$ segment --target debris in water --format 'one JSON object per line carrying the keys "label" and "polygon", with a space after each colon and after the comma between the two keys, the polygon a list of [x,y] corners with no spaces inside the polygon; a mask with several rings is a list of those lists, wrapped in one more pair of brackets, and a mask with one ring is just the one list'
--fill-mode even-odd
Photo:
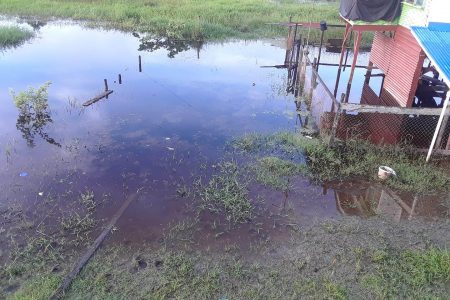
{"label": "debris in water", "polygon": [[171,147],[167,147],[168,150],[170,151],[174,151],[175,149]]}
{"label": "debris in water", "polygon": [[392,175],[397,176],[396,172],[391,168],[387,166],[380,166],[378,172],[378,177],[383,180],[385,180],[391,176]]}
{"label": "debris in water", "polygon": [[21,177],[25,177],[28,176],[28,173],[26,172],[22,172],[18,175]]}
{"label": "debris in water", "polygon": [[39,196],[43,196],[44,193],[43,192],[39,192],[38,194]]}
{"label": "debris in water", "polygon": [[171,139],[170,137],[166,137],[165,140],[167,141]]}

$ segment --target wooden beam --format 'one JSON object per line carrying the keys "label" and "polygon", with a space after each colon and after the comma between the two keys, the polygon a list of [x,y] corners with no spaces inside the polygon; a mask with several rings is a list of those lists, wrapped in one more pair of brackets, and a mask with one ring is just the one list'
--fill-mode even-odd
{"label": "wooden beam", "polygon": [[69,288],[72,282],[82,269],[87,263],[96,251],[115,225],[120,217],[121,217],[130,204],[137,198],[137,194],[133,194],[128,197],[104,229],[91,246],[87,249],[85,253],[81,258],[74,266],[70,273],[65,277],[61,284],[56,290],[50,299],[53,300],[57,300],[61,299],[64,295],[65,291]]}
{"label": "wooden beam", "polygon": [[343,40],[342,42],[342,46],[340,56],[338,71],[336,79],[335,88],[335,89],[333,94],[335,98],[337,96],[337,92],[339,85],[340,77],[342,69],[343,59],[344,61],[344,56],[346,45],[346,41],[349,35],[351,29],[350,24],[346,23],[345,31]]}
{"label": "wooden beam", "polygon": [[[412,108],[400,107],[386,106],[372,105],[349,103],[342,103],[341,106],[342,110],[351,111],[365,113],[385,113],[405,115],[427,115],[438,116],[442,112],[442,108]],[[450,116],[450,109],[447,109],[445,113],[446,116]]]}
{"label": "wooden beam", "polygon": [[426,162],[428,162],[430,158],[432,153],[437,139],[440,131],[445,129],[441,127],[442,124],[447,111],[448,113],[448,108],[450,100],[450,93],[448,93],[443,105],[443,106],[434,135],[427,155]]}
{"label": "wooden beam", "polygon": [[112,93],[114,92],[112,90],[108,90],[97,96],[87,101],[82,105],[85,106],[85,107],[91,105],[96,102],[106,97]]}
{"label": "wooden beam", "polygon": [[343,102],[347,103],[350,96],[352,82],[354,75],[355,68],[359,52],[359,50],[362,38],[362,31],[358,31],[356,37],[354,41],[354,47],[353,60],[350,73],[348,82],[347,87],[345,101]]}

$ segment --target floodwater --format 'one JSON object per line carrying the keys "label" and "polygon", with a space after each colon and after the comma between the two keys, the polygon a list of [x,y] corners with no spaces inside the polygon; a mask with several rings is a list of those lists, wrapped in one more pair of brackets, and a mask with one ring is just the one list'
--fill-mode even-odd
{"label": "floodwater", "polygon": [[[139,193],[139,197],[128,209],[118,223],[113,240],[127,242],[153,242],[161,239],[165,228],[192,215],[189,199],[180,197],[177,191],[207,166],[221,161],[228,143],[234,138],[250,132],[269,133],[284,130],[294,131],[298,125],[293,95],[285,94],[287,70],[261,67],[281,64],[286,51],[270,41],[236,41],[219,44],[177,43],[159,39],[147,39],[138,34],[84,28],[76,24],[49,23],[37,29],[37,38],[16,49],[7,50],[0,54],[0,142],[2,154],[0,158],[0,207],[17,204],[29,210],[49,197],[63,197],[68,205],[84,191],[91,190],[105,202],[97,212],[99,219],[109,219],[128,195]],[[212,240],[226,242],[245,240],[253,234],[278,232],[317,220],[352,215],[368,216],[383,213],[397,220],[421,215],[430,218],[447,217],[440,198],[427,204],[420,198],[411,203],[414,197],[386,196],[381,187],[368,186],[363,183],[331,184],[325,188],[313,184],[302,178],[296,178],[294,190],[288,194],[256,186],[251,192],[264,196],[266,216],[259,216],[252,226],[244,226],[232,233],[218,234],[221,229],[210,230],[212,220],[206,215],[200,216],[200,226],[205,243]],[[31,86],[36,88],[50,81],[48,113],[34,121],[21,116],[9,93],[10,89],[19,92]],[[112,94],[87,108],[81,104],[105,91],[104,79]]]}

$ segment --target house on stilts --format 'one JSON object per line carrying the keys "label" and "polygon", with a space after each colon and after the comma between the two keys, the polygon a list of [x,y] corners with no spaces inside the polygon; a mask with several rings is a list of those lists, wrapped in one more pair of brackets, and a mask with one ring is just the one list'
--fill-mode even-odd
{"label": "house on stilts", "polygon": [[[377,144],[392,144],[407,143],[419,149],[427,150],[427,161],[433,153],[450,154],[450,110],[449,106],[450,68],[450,15],[447,14],[450,3],[446,0],[419,0],[411,1],[391,0],[341,0],[339,13],[344,24],[331,25],[326,23],[294,22],[285,23],[289,26],[288,44],[285,65],[289,71],[289,90],[295,92],[297,99],[297,106],[300,115],[305,115],[304,110],[309,111],[316,127],[320,132],[331,136],[331,143],[335,139],[362,138]],[[342,27],[344,33],[342,40],[331,39],[324,43],[327,30],[334,27]],[[365,65],[358,65],[363,40],[367,40],[367,36],[373,37],[369,53],[364,52]],[[321,43],[312,47],[305,36],[312,30],[321,30]],[[339,55],[335,62],[322,62],[325,51],[338,48]],[[359,68],[364,68],[366,72],[354,72]],[[330,79],[332,70],[336,76]],[[355,90],[361,93],[355,96]]]}

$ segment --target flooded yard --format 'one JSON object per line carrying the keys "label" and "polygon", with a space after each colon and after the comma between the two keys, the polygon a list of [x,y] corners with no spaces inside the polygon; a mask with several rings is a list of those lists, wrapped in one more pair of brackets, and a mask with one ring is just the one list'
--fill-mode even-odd
{"label": "flooded yard", "polygon": [[[438,192],[431,196],[395,190],[380,183],[372,183],[355,178],[318,184],[299,173],[292,177],[282,175],[270,182],[263,169],[252,166],[259,154],[238,152],[232,143],[250,133],[271,135],[280,132],[297,132],[301,126],[293,95],[286,93],[287,70],[261,66],[279,65],[286,53],[281,40],[244,41],[240,40],[221,43],[171,41],[143,34],[87,28],[75,23],[50,22],[36,29],[36,38],[20,47],[0,52],[0,192],[0,263],[6,267],[24,255],[26,246],[34,247],[26,255],[47,257],[54,250],[58,257],[40,264],[60,279],[101,231],[127,198],[136,197],[111,231],[105,251],[113,251],[121,260],[128,256],[121,247],[129,247],[133,262],[130,273],[138,277],[140,269],[161,268],[163,262],[153,256],[138,255],[145,245],[156,251],[187,249],[222,254],[235,251],[246,258],[268,248],[272,259],[290,253],[289,246],[299,232],[305,238],[309,232],[317,242],[344,223],[370,218],[382,218],[391,225],[383,225],[386,231],[400,221],[399,232],[407,226],[403,222],[420,220],[434,229],[419,224],[423,235],[405,234],[404,245],[412,238],[422,245],[425,233],[436,230],[430,238],[439,246],[448,246],[449,193]],[[24,114],[14,103],[12,94],[43,86],[48,81],[48,105],[42,113]],[[248,215],[233,211],[234,202],[224,212],[206,200],[227,199],[236,190],[250,203]],[[0,282],[3,295],[10,295],[22,288],[21,282],[31,278],[27,270],[13,271],[7,273]],[[107,90],[114,92],[86,108],[82,104]],[[288,158],[295,162],[304,163],[306,159],[300,152]],[[324,79],[333,82],[332,69],[323,68]],[[369,220],[363,235],[378,225]],[[100,262],[96,259],[93,266],[113,264],[110,260]],[[74,287],[74,294],[87,278],[81,278]],[[317,273],[320,268],[312,265],[310,272]],[[109,298],[105,290],[98,298]],[[170,298],[172,291],[158,296]],[[243,186],[235,178],[245,178]]]}

